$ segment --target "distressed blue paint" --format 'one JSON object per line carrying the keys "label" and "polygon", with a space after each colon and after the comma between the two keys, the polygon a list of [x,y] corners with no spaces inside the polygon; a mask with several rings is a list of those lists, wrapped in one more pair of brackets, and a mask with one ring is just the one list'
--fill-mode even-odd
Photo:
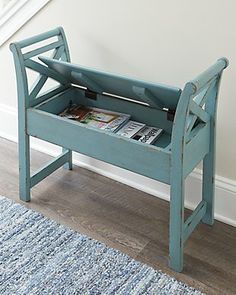
{"label": "distressed blue paint", "polygon": [[146,176],[169,184],[170,166],[170,153],[155,146],[141,143],[118,135],[107,131],[97,130],[93,128],[77,122],[56,116],[52,114],[34,109],[29,109],[27,112],[28,124],[28,133],[32,136],[36,137],[81,153],[117,166],[142,174]]}
{"label": "distressed blue paint", "polygon": [[45,178],[51,174],[63,165],[69,162],[70,153],[69,151],[65,149],[62,154],[55,159],[54,159],[46,165],[45,166],[41,168],[32,175],[30,179],[30,187],[32,187],[36,185],[40,182]]}
{"label": "distressed blue paint", "polygon": [[184,222],[184,233],[183,238],[184,242],[186,242],[188,238],[193,231],[202,219],[204,216],[206,212],[206,208],[207,204],[206,201],[202,200],[194,211],[192,215],[190,215],[188,219]]}
{"label": "distressed blue paint", "polygon": [[[25,201],[30,201],[30,189],[62,165],[72,170],[72,150],[166,183],[170,185],[170,267],[178,272],[183,270],[183,259],[184,243],[201,220],[209,224],[213,224],[214,199],[215,131],[216,109],[219,83],[223,70],[229,65],[225,58],[220,59],[212,66],[196,78],[186,83],[183,91],[179,88],[152,83],[107,73],[71,64],[68,47],[63,29],[59,28],[52,31],[10,45],[14,56],[17,78],[19,114],[19,153],[20,175],[20,198]],[[65,119],[57,115],[68,106],[69,102],[112,110],[131,114],[133,119],[154,126],[163,128],[165,131],[155,145],[148,145],[104,131],[94,129],[75,121]],[[61,146],[63,150],[63,154],[30,177],[29,136],[33,136]],[[188,219],[184,222],[184,183],[187,176],[203,159],[203,200]],[[44,94],[38,95],[49,76],[60,83],[59,87]],[[26,68],[29,68],[41,74],[29,93]],[[58,40],[30,51],[23,54],[21,49],[56,36]],[[39,56],[47,66],[38,63],[30,59],[51,49],[55,49],[51,59]],[[77,86],[87,86],[91,90],[97,92],[97,99],[93,100],[86,98],[84,90]],[[166,107],[175,112],[174,121],[168,120]],[[123,98],[118,98],[113,96],[123,96]]]}
{"label": "distressed blue paint", "polygon": [[[26,111],[30,106],[34,106],[36,101],[39,103],[61,92],[67,88],[65,79],[59,77],[57,73],[49,70],[44,66],[30,59],[31,58],[48,51],[54,49],[53,58],[58,59],[64,53],[66,57],[65,60],[70,62],[70,59],[67,42],[62,28],[58,28],[51,31],[28,39],[20,42],[12,43],[10,46],[14,56],[17,77],[18,97],[18,126],[19,148],[19,163],[20,177],[19,175],[20,198],[25,201],[30,201],[30,188],[31,184],[30,171],[30,147],[29,136],[27,133],[27,124]],[[36,97],[46,82],[48,77],[58,80],[64,85],[49,93]],[[58,41],[45,46],[42,46],[36,49],[23,54],[22,49],[39,42],[52,38],[53,37],[57,37]],[[29,92],[28,90],[28,81],[26,71],[27,66],[40,74],[35,84]],[[68,164],[65,164],[65,168],[71,169],[72,165],[72,152],[68,150],[69,155],[68,160]],[[47,169],[43,168],[46,174]]]}
{"label": "distressed blue paint", "polygon": [[187,177],[199,163],[209,151],[209,144],[210,124],[208,123],[206,124],[199,124],[195,129],[192,136],[185,145],[184,148],[183,169],[184,177]]}
{"label": "distressed blue paint", "polygon": [[[53,60],[49,58],[43,57],[39,58],[52,69],[56,71],[69,80],[73,83],[89,88],[95,84],[96,84],[95,89],[99,87],[98,93],[102,91],[106,93],[116,94],[120,96],[143,101],[149,103],[151,102],[152,106],[159,108],[163,106],[167,107],[171,109],[175,109],[178,103],[179,98],[181,93],[181,89],[175,87],[154,83],[139,80],[123,76],[115,75],[111,73],[108,73],[89,68],[71,64],[67,62],[62,62]],[[81,79],[81,75],[85,75],[86,79]],[[144,89],[141,92],[140,89]]]}

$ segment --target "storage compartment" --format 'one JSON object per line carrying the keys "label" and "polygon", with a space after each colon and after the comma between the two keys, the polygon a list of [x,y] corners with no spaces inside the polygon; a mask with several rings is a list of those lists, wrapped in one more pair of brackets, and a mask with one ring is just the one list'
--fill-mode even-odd
{"label": "storage compartment", "polygon": [[[142,103],[135,101],[128,100],[124,98],[118,98],[106,95],[97,95],[95,100],[85,96],[85,92],[86,90],[74,87],[68,90],[61,94],[51,98],[35,107],[37,109],[51,114],[58,115],[58,119],[63,119],[59,115],[62,112],[71,104],[80,105],[88,107],[94,107],[111,111],[129,114],[132,117],[129,119],[142,123],[146,124],[146,125],[163,129],[162,133],[152,145],[161,148],[165,148],[170,144],[172,127],[173,122],[167,119],[167,112],[162,110],[158,110]],[[75,123],[86,128],[87,126],[76,121],[72,121]],[[111,132],[103,131],[109,136]],[[121,137],[115,133],[111,134]],[[72,120],[63,118],[65,120],[71,121]],[[135,140],[129,139],[135,142]]]}
{"label": "storage compartment", "polygon": [[[47,65],[49,69],[61,77],[64,81],[69,86],[69,90],[50,99],[37,106],[36,108],[55,115],[58,115],[72,104],[88,107],[92,107],[121,113],[131,115],[130,120],[139,122],[151,127],[162,128],[163,132],[152,145],[163,149],[170,146],[171,137],[174,113],[178,104],[179,99],[182,92],[180,88],[138,80],[128,77],[116,75],[85,67],[54,59],[43,57],[38,58]],[[125,138],[131,141],[137,142],[133,139]],[[84,124],[76,122],[85,128]],[[109,135],[111,132],[102,131]],[[120,136],[113,133],[116,136]]]}

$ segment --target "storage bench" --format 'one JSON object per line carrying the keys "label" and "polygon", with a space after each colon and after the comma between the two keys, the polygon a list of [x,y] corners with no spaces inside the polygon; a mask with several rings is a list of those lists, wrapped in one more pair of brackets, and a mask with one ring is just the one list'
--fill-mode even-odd
{"label": "storage bench", "polygon": [[[20,198],[25,201],[30,201],[30,189],[61,166],[72,170],[72,150],[171,185],[170,186],[170,267],[177,271],[183,271],[183,254],[184,244],[194,229],[201,221],[208,224],[213,224],[214,218],[214,189],[215,131],[216,106],[220,80],[223,70],[227,67],[228,63],[226,59],[222,58],[195,79],[187,83],[183,89],[112,74],[76,65],[70,63],[69,51],[64,32],[62,28],[58,28],[49,32],[18,42],[11,44],[11,49],[14,54],[18,91],[19,129]],[[101,108],[112,111],[130,114],[132,119],[163,130],[161,135],[153,145],[147,144],[106,131],[100,130],[58,115],[71,104]],[[30,175],[30,148],[29,139],[30,135],[63,147],[62,154],[34,174]],[[202,159],[203,161],[203,179],[202,200],[189,218],[184,220],[184,180]],[[39,73],[39,78],[29,92],[28,78],[26,68]],[[41,90],[49,78],[56,80],[61,85],[42,94]],[[50,58],[43,56],[47,51],[53,51]]]}

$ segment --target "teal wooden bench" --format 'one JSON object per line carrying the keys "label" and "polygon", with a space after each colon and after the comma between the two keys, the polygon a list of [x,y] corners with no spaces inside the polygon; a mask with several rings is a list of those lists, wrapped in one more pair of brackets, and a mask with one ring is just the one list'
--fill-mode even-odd
{"label": "teal wooden bench", "polygon": [[[183,258],[184,244],[197,225],[201,222],[212,225],[214,220],[214,177],[215,155],[215,127],[217,99],[222,72],[228,65],[227,59],[222,58],[194,79],[186,83],[183,89],[129,78],[71,64],[68,47],[63,29],[58,28],[49,32],[9,45],[14,57],[18,91],[19,135],[20,199],[24,201],[30,201],[30,189],[52,173],[61,166],[72,170],[72,150],[154,179],[170,185],[170,230],[169,239],[170,267],[179,273],[183,268]],[[96,107],[130,114],[133,119],[165,130],[154,145],[145,144],[111,133],[92,128],[75,121],[63,118],[57,115],[71,103]],[[203,160],[203,173],[202,200],[186,221],[184,217],[184,186],[185,179],[201,160]],[[36,137],[62,147],[62,154],[31,176],[30,171],[30,136]],[[28,90],[28,79],[26,69],[30,69],[39,74],[38,81]],[[49,77],[60,83],[58,87],[41,94],[41,90]],[[48,51],[52,51],[51,59],[44,56]]]}

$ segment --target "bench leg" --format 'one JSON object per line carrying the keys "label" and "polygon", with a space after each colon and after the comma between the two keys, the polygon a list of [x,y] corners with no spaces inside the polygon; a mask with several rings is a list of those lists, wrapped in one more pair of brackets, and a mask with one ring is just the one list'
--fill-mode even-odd
{"label": "bench leg", "polygon": [[24,201],[28,202],[31,198],[30,193],[30,139],[28,135],[24,133],[19,132],[19,195],[21,200]]}
{"label": "bench leg", "polygon": [[184,179],[181,173],[176,173],[176,175],[172,177],[172,181],[170,190],[170,229],[169,244],[170,266],[174,271],[181,272],[183,269],[183,259],[184,243],[183,239],[184,221]]}
{"label": "bench leg", "polygon": [[205,224],[213,225],[214,221],[214,209],[215,187],[215,140],[216,136],[215,127],[215,113],[216,103],[211,101],[206,107],[208,111],[211,115],[210,127],[209,152],[204,158],[203,163],[203,174],[202,195],[202,199],[206,201],[207,204],[205,216],[203,217],[202,222],[207,223]]}
{"label": "bench leg", "polygon": [[203,163],[203,174],[202,195],[202,199],[206,201],[207,205],[206,211],[205,215],[202,220],[205,224],[213,225],[214,221],[214,213],[215,183],[215,176],[214,178],[215,170],[215,154],[214,150],[211,150],[208,155],[205,156]]}
{"label": "bench leg", "polygon": [[64,163],[63,168],[68,170],[72,170],[73,167],[72,162],[72,151],[65,148],[62,148],[62,152],[68,151],[69,153],[69,160],[65,165]]}

